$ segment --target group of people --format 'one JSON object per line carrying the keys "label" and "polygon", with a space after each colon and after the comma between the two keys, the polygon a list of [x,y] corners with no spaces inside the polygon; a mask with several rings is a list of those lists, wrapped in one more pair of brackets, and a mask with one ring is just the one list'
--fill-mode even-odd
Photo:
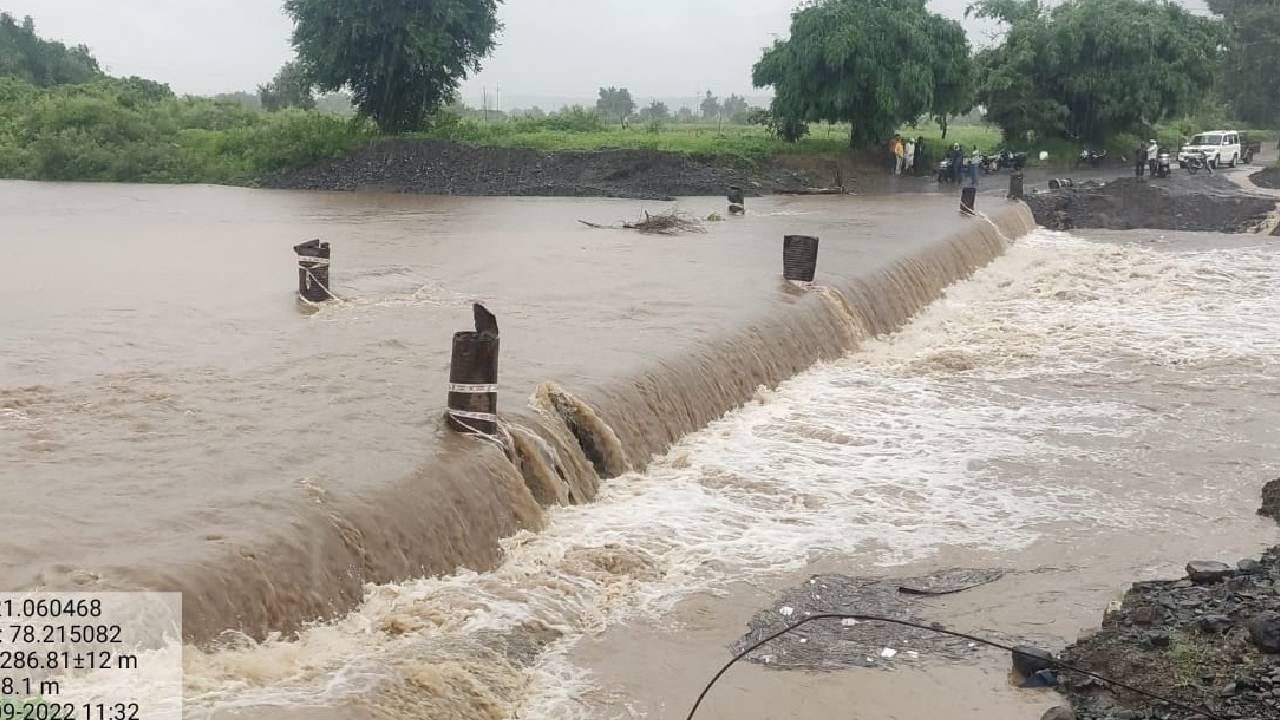
{"label": "group of people", "polygon": [[926,147],[922,136],[915,139],[907,138],[895,134],[890,142],[889,147],[891,158],[891,171],[892,175],[915,174],[927,173],[932,172],[928,165]]}
{"label": "group of people", "polygon": [[948,180],[957,183],[961,182],[962,177],[968,175],[969,185],[977,187],[978,183],[979,172],[983,163],[983,156],[979,148],[975,145],[967,163],[965,153],[960,143],[953,143],[947,155]]}
{"label": "group of people", "polygon": [[1150,139],[1146,145],[1139,145],[1135,151],[1136,167],[1136,177],[1144,177],[1148,167],[1153,177],[1158,174],[1159,145],[1156,139]]}

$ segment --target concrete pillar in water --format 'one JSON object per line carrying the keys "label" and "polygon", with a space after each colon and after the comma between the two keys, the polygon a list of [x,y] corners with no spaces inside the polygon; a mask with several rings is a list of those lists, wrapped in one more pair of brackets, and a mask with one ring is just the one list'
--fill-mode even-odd
{"label": "concrete pillar in water", "polygon": [[961,212],[968,214],[974,214],[976,203],[976,187],[966,187],[962,189],[961,198]]}
{"label": "concrete pillar in water", "polygon": [[496,317],[480,304],[474,304],[473,309],[476,331],[457,332],[453,338],[448,400],[448,423],[452,429],[459,432],[492,435],[497,434],[497,392],[499,345],[499,335]]}
{"label": "concrete pillar in water", "polygon": [[294,246],[294,251],[298,255],[299,271],[299,296],[310,302],[323,302],[334,299],[329,289],[330,275],[331,248],[329,243],[316,239]]}
{"label": "concrete pillar in water", "polygon": [[730,205],[729,210],[731,214],[743,214],[745,211],[745,195],[742,188],[735,186],[730,186],[727,198]]}
{"label": "concrete pillar in water", "polygon": [[784,275],[787,280],[802,282],[812,282],[816,274],[816,269],[819,244],[819,238],[815,236],[789,235],[784,237],[783,261]]}
{"label": "concrete pillar in water", "polygon": [[1010,188],[1007,197],[1008,199],[1020,201],[1024,199],[1024,175],[1020,172],[1015,172],[1010,175]]}
{"label": "concrete pillar in water", "polygon": [[1056,178],[1049,181],[1049,188],[1052,190],[1057,190],[1063,188],[1069,188],[1073,187],[1073,181],[1069,178]]}

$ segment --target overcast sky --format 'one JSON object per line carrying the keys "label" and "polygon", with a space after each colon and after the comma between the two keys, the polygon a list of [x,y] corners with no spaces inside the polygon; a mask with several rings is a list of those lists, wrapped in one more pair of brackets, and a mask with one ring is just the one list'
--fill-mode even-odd
{"label": "overcast sky", "polygon": [[[717,94],[760,95],[751,87],[750,68],[773,38],[787,33],[794,0],[508,0],[499,7],[503,28],[496,52],[485,61],[483,72],[464,83],[463,92],[469,103],[478,105],[483,88],[492,95],[500,85],[504,107],[531,102],[535,98],[591,98],[600,85],[628,86],[637,97],[684,97],[709,88]],[[39,34],[73,44],[86,43],[111,75],[141,75],[168,83],[179,93],[205,94],[250,89],[270,79],[277,67],[292,57],[290,20],[283,13],[281,0],[0,0],[0,8],[18,16],[33,15]],[[970,0],[931,0],[935,10],[960,19]],[[990,31],[968,23],[972,39],[981,42]],[[1189,0],[1188,5],[1203,5],[1203,0]]]}

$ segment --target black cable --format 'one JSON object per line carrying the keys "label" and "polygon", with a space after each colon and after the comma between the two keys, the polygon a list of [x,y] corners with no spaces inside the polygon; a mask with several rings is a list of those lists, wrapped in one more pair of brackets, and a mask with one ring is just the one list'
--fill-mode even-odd
{"label": "black cable", "polygon": [[[732,666],[759,648],[812,622],[831,619],[889,623],[963,639],[1010,652],[1017,655],[1044,662],[1044,658],[1019,651],[1012,647],[972,635],[924,625],[903,620],[862,614],[818,614],[804,619],[761,640],[735,656],[717,672],[702,690],[685,720],[692,720],[709,691]],[[1053,660],[1052,667],[1078,673],[1148,698],[1163,702],[1180,709],[1213,720],[1227,720],[1206,709],[1198,709],[1182,703],[1062,662]]]}

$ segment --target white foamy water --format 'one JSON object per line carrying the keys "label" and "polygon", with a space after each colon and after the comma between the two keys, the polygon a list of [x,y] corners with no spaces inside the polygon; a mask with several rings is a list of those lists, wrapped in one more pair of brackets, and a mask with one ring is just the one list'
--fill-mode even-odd
{"label": "white foamy water", "polygon": [[[506,540],[506,560],[497,570],[372,588],[363,606],[339,622],[311,629],[294,642],[275,641],[212,653],[187,651],[188,710],[281,705],[344,705],[371,717],[572,718],[599,714],[580,699],[591,686],[590,673],[565,659],[574,639],[626,620],[662,623],[665,612],[691,593],[722,590],[730,581],[799,568],[823,556],[850,557],[867,569],[926,558],[942,545],[1013,551],[1038,539],[1046,524],[1068,522],[1083,527],[1133,527],[1166,519],[1153,500],[1193,507],[1206,503],[1219,488],[1158,472],[1153,436],[1171,448],[1239,433],[1230,423],[1230,398],[1212,399],[1219,390],[1244,393],[1272,385],[1280,374],[1280,278],[1274,246],[1171,252],[1094,242],[1038,230],[893,336],[869,342],[856,355],[808,371],[686,439],[643,473],[608,481],[597,503],[552,511],[546,531]],[[1182,395],[1199,392],[1195,414],[1186,413]]]}

